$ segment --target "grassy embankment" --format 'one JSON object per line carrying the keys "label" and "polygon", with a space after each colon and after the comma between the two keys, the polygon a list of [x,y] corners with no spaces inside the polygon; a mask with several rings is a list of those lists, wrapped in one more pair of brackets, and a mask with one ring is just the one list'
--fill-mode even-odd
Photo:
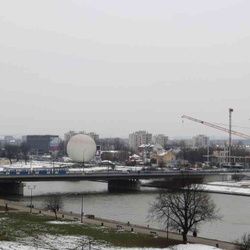
{"label": "grassy embankment", "polygon": [[45,216],[41,216],[33,214],[21,213],[14,213],[12,212],[7,214],[5,213],[0,214],[0,240],[11,241],[15,241],[29,237],[35,238],[39,235],[44,235],[46,234],[64,236],[68,235],[71,236],[80,236],[78,237],[86,236],[90,237],[92,240],[112,246],[123,247],[155,247],[160,248],[167,247],[171,245],[175,245],[181,243],[179,242],[158,237],[159,238],[154,238],[153,236],[137,234],[128,232],[119,232],[115,230],[92,225],[75,223],[69,224],[51,224],[47,222],[54,221],[54,219]]}

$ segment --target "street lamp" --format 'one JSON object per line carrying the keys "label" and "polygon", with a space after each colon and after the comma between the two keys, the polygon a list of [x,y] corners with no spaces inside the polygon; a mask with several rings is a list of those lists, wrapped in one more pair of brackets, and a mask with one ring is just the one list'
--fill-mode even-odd
{"label": "street lamp", "polygon": [[83,223],[83,196],[82,194],[81,205],[81,223]]}
{"label": "street lamp", "polygon": [[28,185],[28,189],[30,189],[31,190],[30,203],[30,213],[32,213],[32,205],[33,207],[32,202],[32,190],[34,189],[37,187],[35,185],[31,186]]}
{"label": "street lamp", "polygon": [[168,205],[167,212],[167,241],[169,238],[169,207]]}

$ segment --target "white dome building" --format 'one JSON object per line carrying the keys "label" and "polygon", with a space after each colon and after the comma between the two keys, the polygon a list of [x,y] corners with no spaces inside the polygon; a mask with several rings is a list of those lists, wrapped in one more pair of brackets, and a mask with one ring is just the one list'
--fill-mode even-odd
{"label": "white dome building", "polygon": [[72,136],[68,142],[67,147],[67,152],[69,157],[75,162],[88,162],[95,156],[96,150],[96,144],[95,142],[90,136],[82,134],[79,134]]}

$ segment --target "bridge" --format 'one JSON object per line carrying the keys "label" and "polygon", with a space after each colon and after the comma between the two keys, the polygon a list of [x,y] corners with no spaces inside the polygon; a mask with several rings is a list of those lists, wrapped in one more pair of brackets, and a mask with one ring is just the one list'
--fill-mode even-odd
{"label": "bridge", "polygon": [[21,182],[25,181],[26,182],[33,181],[31,182],[42,181],[73,181],[88,180],[92,181],[101,180],[118,180],[141,179],[159,179],[186,175],[193,176],[205,176],[222,174],[226,174],[229,172],[221,171],[139,171],[123,172],[117,171],[85,172],[87,173],[81,172],[65,172],[67,171],[60,173],[47,172],[47,173],[32,172],[28,172],[24,174],[16,172],[11,172],[3,174],[2,175],[0,171],[0,182],[9,182],[10,180],[16,182],[16,181]]}
{"label": "bridge", "polygon": [[166,181],[172,179],[176,179],[185,177],[186,178],[202,179],[204,178],[208,181],[209,179],[215,181],[228,180],[233,173],[229,171],[132,171],[130,172],[114,171],[79,172],[65,171],[66,170],[53,171],[51,168],[50,170],[30,171],[10,171],[0,172],[0,191],[4,193],[13,194],[23,194],[23,182],[53,181],[80,181],[84,180],[93,181],[107,181],[109,190],[140,190],[140,180],[149,180],[147,179],[157,180],[161,179]]}

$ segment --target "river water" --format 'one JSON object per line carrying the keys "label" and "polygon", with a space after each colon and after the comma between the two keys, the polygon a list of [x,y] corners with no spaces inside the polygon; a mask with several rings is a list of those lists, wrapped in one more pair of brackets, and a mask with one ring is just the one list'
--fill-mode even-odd
{"label": "river water", "polygon": [[[112,219],[125,222],[129,222],[133,224],[150,225],[150,227],[163,228],[159,223],[148,221],[147,217],[150,204],[153,202],[159,191],[158,189],[154,188],[141,187],[141,191],[125,193],[109,193],[107,189],[107,183],[86,181],[80,181],[76,182],[32,182],[26,184],[23,197],[15,197],[16,200],[26,204],[30,204],[31,190],[33,203],[35,207],[44,207],[43,201],[44,197],[50,193],[62,193],[64,206],[62,210],[81,214],[82,194],[83,196],[83,209],[85,214],[93,214],[98,217]],[[216,204],[222,219],[218,221],[203,224],[199,229],[198,236],[221,240],[232,241],[240,237],[245,233],[250,233],[250,197],[218,194],[210,194]]]}

